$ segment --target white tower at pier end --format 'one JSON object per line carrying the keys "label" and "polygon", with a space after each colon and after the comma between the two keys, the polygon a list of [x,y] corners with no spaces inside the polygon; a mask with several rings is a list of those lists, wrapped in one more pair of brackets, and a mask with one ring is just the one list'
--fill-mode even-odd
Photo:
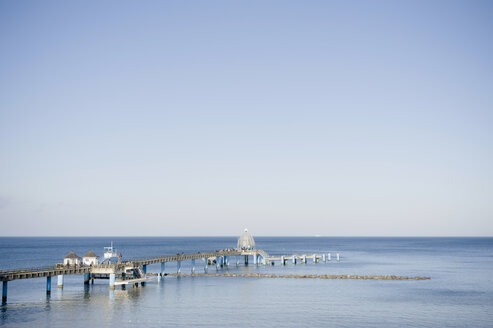
{"label": "white tower at pier end", "polygon": [[255,242],[253,237],[248,231],[248,229],[245,229],[241,236],[239,238],[237,244],[237,248],[240,250],[251,250],[255,249]]}

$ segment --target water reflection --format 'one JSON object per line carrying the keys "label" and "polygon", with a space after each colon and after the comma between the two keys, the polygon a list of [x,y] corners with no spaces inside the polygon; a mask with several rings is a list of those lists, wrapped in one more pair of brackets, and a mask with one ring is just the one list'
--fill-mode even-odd
{"label": "water reflection", "polygon": [[[127,327],[131,325],[154,327],[191,327],[244,326],[269,327],[275,322],[284,327],[324,327],[328,326],[363,327],[427,326],[490,327],[492,313],[487,306],[492,303],[491,273],[493,258],[484,256],[485,251],[491,254],[492,246],[486,245],[474,265],[468,266],[459,265],[462,260],[451,257],[449,248],[433,256],[423,256],[411,250],[403,263],[401,254],[385,253],[385,263],[381,261],[382,253],[372,266],[368,254],[352,252],[346,258],[354,258],[353,262],[297,265],[258,267],[252,265],[235,268],[233,264],[218,272],[304,274],[384,273],[422,274],[432,272],[434,279],[424,282],[345,281],[209,277],[165,277],[160,283],[150,282],[144,287],[128,285],[125,290],[119,287],[111,292],[107,282],[98,281],[93,285],[84,287],[78,277],[68,278],[65,289],[52,290],[51,298],[45,296],[45,280],[26,280],[13,285],[9,306],[0,306],[0,326],[17,327],[64,326]],[[311,251],[307,245],[300,245],[307,252],[321,250],[323,245],[314,244]],[[365,243],[357,248],[370,248],[369,253],[380,251]],[[460,244],[460,249],[452,249],[454,254],[461,254],[464,245]],[[214,267],[210,267],[210,273],[215,273]],[[293,243],[299,239],[288,239]]]}
{"label": "water reflection", "polygon": [[45,308],[46,310],[50,310],[51,306],[50,304],[51,298],[51,293],[47,293],[46,296]]}
{"label": "water reflection", "polygon": [[63,298],[63,288],[57,288],[56,297],[54,298],[58,301],[62,300]]}
{"label": "water reflection", "polygon": [[83,298],[86,302],[87,301],[90,299],[90,285],[88,284],[84,284],[83,294]]}
{"label": "water reflection", "polygon": [[7,304],[1,304],[0,307],[0,325],[4,325],[7,321],[8,316],[7,311]]}
{"label": "water reflection", "polygon": [[133,287],[131,291],[131,293],[132,297],[137,298],[139,298],[144,291],[145,289],[145,287],[136,285],[138,286]]}

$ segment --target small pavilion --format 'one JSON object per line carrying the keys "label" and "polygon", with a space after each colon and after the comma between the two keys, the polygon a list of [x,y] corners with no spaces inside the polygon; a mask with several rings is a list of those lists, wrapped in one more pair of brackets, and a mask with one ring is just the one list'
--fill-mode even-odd
{"label": "small pavilion", "polygon": [[98,264],[98,260],[99,256],[97,256],[91,249],[88,253],[83,256],[83,264],[86,265],[91,266],[89,265],[94,265]]}
{"label": "small pavilion", "polygon": [[66,265],[76,265],[80,264],[81,260],[81,258],[73,251],[72,251],[64,257],[64,259],[63,263]]}
{"label": "small pavilion", "polygon": [[237,248],[242,251],[251,250],[255,249],[255,242],[253,237],[248,231],[248,229],[245,229],[241,236],[239,238],[237,244]]}

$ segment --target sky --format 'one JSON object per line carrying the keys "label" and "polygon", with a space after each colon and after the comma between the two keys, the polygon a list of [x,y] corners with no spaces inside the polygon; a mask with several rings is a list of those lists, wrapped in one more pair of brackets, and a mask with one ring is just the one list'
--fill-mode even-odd
{"label": "sky", "polygon": [[487,1],[5,1],[0,1],[0,236],[235,236],[247,228],[256,236],[493,236],[493,2]]}

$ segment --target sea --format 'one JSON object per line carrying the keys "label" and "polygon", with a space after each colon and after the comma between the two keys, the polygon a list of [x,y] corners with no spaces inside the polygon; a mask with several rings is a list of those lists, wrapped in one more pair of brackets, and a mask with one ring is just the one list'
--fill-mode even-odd
{"label": "sea", "polygon": [[[8,285],[8,303],[0,307],[0,326],[11,327],[277,327],[493,327],[493,238],[335,237],[255,237],[256,246],[272,255],[331,253],[331,261],[318,263],[294,264],[266,266],[243,265],[243,258],[238,265],[232,257],[229,267],[218,269],[218,273],[326,274],[427,276],[431,280],[350,280],[232,277],[182,277],[166,276],[160,283],[153,279],[143,287],[109,290],[108,280],[96,280],[94,284],[84,286],[82,275],[65,276],[64,289],[58,289],[54,277],[51,295],[46,296],[46,278],[10,281]],[[212,251],[236,247],[237,237],[44,237],[1,237],[0,242],[0,270],[51,265],[62,262],[63,257],[72,250],[81,256],[91,250],[102,257],[104,248],[112,242],[125,259],[170,254]],[[191,261],[183,261],[181,273],[190,273]],[[175,273],[177,269],[175,263],[166,263],[166,273]],[[147,272],[160,272],[160,264],[148,266]],[[196,261],[196,273],[203,272],[203,262]],[[209,273],[216,273],[216,268],[209,265]],[[336,260],[336,253],[340,253],[340,262]]]}

